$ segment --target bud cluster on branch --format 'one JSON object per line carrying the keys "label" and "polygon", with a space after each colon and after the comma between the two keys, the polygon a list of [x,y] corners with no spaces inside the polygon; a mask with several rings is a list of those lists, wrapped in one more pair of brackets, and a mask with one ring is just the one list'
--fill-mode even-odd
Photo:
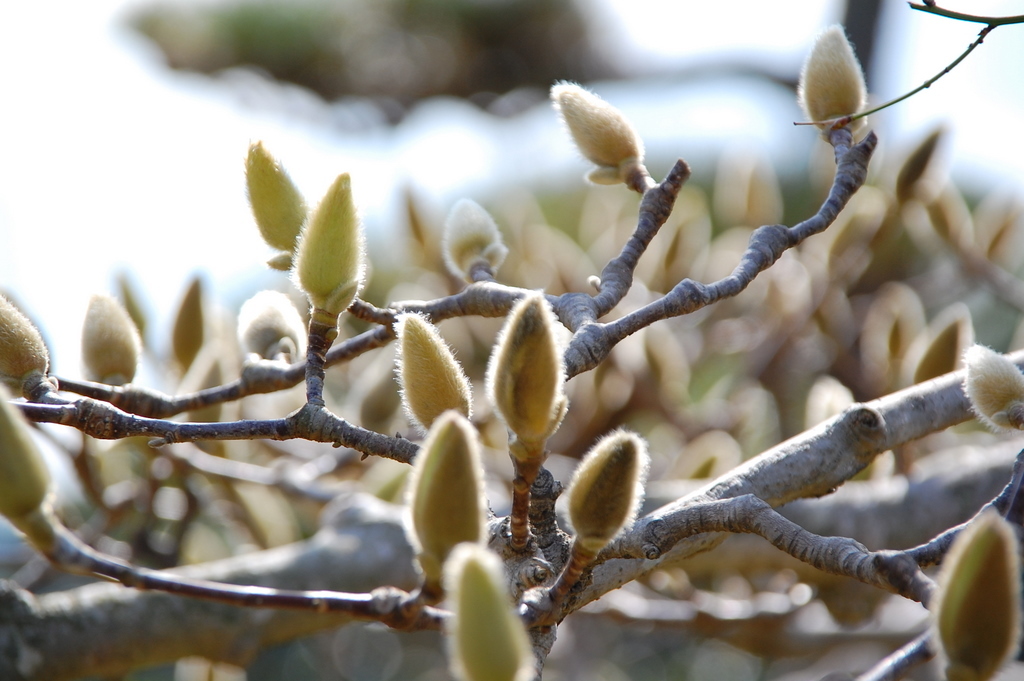
{"label": "bud cluster on branch", "polygon": [[[958,300],[935,313],[906,281],[915,276],[904,221],[951,250],[1000,297],[1024,310],[1024,288],[998,260],[1015,229],[1004,215],[980,237],[959,194],[930,191],[938,130],[909,154],[890,193],[864,186],[878,137],[867,131],[865,77],[841,26],[820,33],[801,70],[798,103],[835,152],[836,172],[818,210],[794,226],[779,224],[782,191],[768,164],[755,158],[720,169],[724,195],[713,202],[686,184],[691,169],[680,159],[659,183],[644,166],[644,141],[622,111],[579,85],[560,81],[550,91],[551,102],[598,185],[620,185],[640,195],[639,203],[603,204],[581,212],[612,223],[580,228],[577,240],[511,228],[469,198],[454,203],[438,236],[416,229],[422,260],[452,276],[422,280],[453,287],[439,298],[386,303],[369,275],[366,239],[349,173],[340,173],[313,208],[262,142],[251,143],[245,162],[246,190],[254,219],[282,288],[257,292],[240,307],[234,332],[224,335],[198,277],[190,282],[175,316],[167,358],[179,394],[172,396],[132,383],[149,354],[136,305],[99,294],[91,299],[81,334],[85,381],[53,376],[43,335],[8,298],[0,298],[0,512],[56,567],[138,588],[240,606],[333,613],[403,629],[443,630],[452,674],[463,681],[537,680],[563,620],[593,600],[642,577],[647,591],[669,591],[673,562],[716,547],[727,533],[756,535],[808,568],[923,603],[932,613],[932,629],[901,659],[917,662],[940,650],[950,679],[990,679],[1018,649],[1021,625],[1019,549],[1022,463],[1007,488],[971,520],[908,550],[870,550],[855,539],[807,530],[775,509],[793,500],[827,495],[848,480],[911,473],[915,462],[910,442],[974,416],[995,431],[1024,430],[1024,375],[1012,359],[975,342],[972,311]],[[409,577],[354,593],[229,584],[156,569],[186,562],[233,529],[244,536],[236,545],[269,547],[299,538],[300,516],[282,497],[301,497],[314,504],[369,492],[405,507],[399,527],[404,553],[366,545],[367,560],[402,560]],[[100,527],[94,537],[74,534],[29,422],[58,424],[81,430],[85,443],[71,459]],[[640,513],[649,477],[718,478],[660,508]],[[538,290],[515,278],[526,263],[559,263],[570,260]],[[331,443],[338,451],[325,452],[266,444],[286,440]],[[360,358],[395,341],[394,357]],[[563,488],[546,467],[574,471]],[[500,328],[467,323],[471,316],[502,320]],[[123,545],[130,561],[93,548]],[[794,422],[809,430],[779,444]],[[679,577],[676,591],[700,589]],[[936,580],[923,570],[942,561]],[[394,461],[361,464],[370,455]],[[883,451],[895,462],[883,471]]]}

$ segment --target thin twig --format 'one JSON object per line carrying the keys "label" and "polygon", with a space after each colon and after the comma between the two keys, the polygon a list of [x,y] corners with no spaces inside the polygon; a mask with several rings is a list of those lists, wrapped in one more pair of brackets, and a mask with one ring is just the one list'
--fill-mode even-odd
{"label": "thin twig", "polygon": [[936,654],[932,640],[932,631],[926,631],[910,642],[888,656],[875,665],[872,669],[857,677],[855,681],[897,681],[905,676],[911,669],[932,659]]}
{"label": "thin twig", "polygon": [[203,423],[184,423],[143,417],[124,412],[109,404],[87,398],[59,404],[14,403],[28,419],[37,422],[53,423],[73,427],[98,439],[118,439],[135,436],[147,436],[157,439],[150,444],[157,446],[185,441],[263,439],[276,440],[303,439],[349,447],[365,454],[381,456],[406,463],[411,462],[418,450],[418,445],[402,438],[391,437],[358,427],[335,415],[325,408],[308,404],[288,417],[280,419]]}
{"label": "thin twig", "polygon": [[953,11],[945,9],[932,5],[923,5],[907,2],[912,9],[927,13],[963,21],[978,23],[983,23],[993,27],[997,26],[1024,23],[1024,15],[1020,15],[1003,17],[991,17],[972,15]]}
{"label": "thin twig", "polygon": [[407,630],[440,629],[448,615],[446,611],[423,605],[408,593],[394,587],[381,587],[364,594],[329,591],[301,591],[254,586],[217,583],[138,567],[94,550],[54,521],[56,544],[45,552],[55,566],[71,573],[100,576],[137,589],[157,591],[238,606],[303,610],[320,613],[342,613],[357,619],[379,621],[393,628]]}

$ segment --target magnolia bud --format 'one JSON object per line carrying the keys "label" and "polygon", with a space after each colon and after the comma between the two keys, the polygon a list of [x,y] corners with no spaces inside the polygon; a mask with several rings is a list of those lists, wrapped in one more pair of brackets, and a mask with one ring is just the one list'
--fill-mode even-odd
{"label": "magnolia bud", "polygon": [[0,512],[35,542],[38,534],[32,530],[37,523],[33,521],[49,492],[49,474],[22,415],[10,402],[10,395],[4,386],[0,384]]}
{"label": "magnolia bud", "polygon": [[464,544],[456,548],[445,567],[446,592],[450,595],[452,615],[448,628],[451,666],[455,677],[464,681],[528,681],[535,676],[534,661],[525,627],[513,609],[501,562],[497,555],[485,548],[472,544]]}
{"label": "magnolia bud", "polygon": [[277,160],[265,150],[261,141],[250,146],[246,161],[246,182],[249,201],[258,227],[265,242],[273,248],[289,253],[293,251],[301,228],[307,214],[307,208],[303,198],[288,175]]}
{"label": "magnolia bud", "polygon": [[967,370],[964,382],[964,389],[978,418],[984,423],[995,430],[1010,428],[1024,429],[1020,413],[1024,408],[1024,376],[1015,364],[1003,355],[981,345],[974,344],[964,353],[964,362]]}
{"label": "magnolia bud", "polygon": [[299,239],[294,268],[296,284],[308,295],[313,306],[336,316],[347,309],[358,293],[364,277],[364,237],[352,197],[349,173],[342,173],[335,181],[303,227]]}
{"label": "magnolia bud", "polygon": [[1012,527],[992,509],[984,512],[960,532],[945,558],[938,579],[938,589],[931,603],[938,638],[948,663],[947,678],[955,680],[985,681],[995,675],[1017,651],[1021,631],[1020,570],[1017,539]]}
{"label": "magnolia bud", "polygon": [[649,460],[645,444],[637,434],[624,431],[616,431],[602,438],[581,460],[567,489],[569,518],[576,533],[576,541],[583,549],[596,554],[633,520],[643,494],[643,485]]}
{"label": "magnolia bud", "polygon": [[172,333],[172,351],[183,375],[187,371],[202,347],[205,340],[205,316],[203,306],[202,284],[200,278],[196,277],[191,282],[180,304],[175,320]]}
{"label": "magnolia bud", "polygon": [[239,340],[244,352],[254,354],[266,359],[273,359],[283,354],[290,362],[305,355],[306,332],[303,320],[288,296],[277,291],[266,290],[258,293],[243,304],[238,314],[238,330]]}
{"label": "magnolia bud", "polygon": [[120,385],[131,382],[134,377],[142,350],[142,344],[138,330],[125,308],[114,298],[103,295],[92,295],[88,306],[83,327],[82,342],[82,358],[88,379],[114,385]]}
{"label": "magnolia bud", "polygon": [[440,414],[450,409],[457,411],[468,418],[471,414],[471,394],[469,382],[463,370],[434,326],[421,316],[409,313],[398,316],[395,326],[399,344],[397,373],[402,390],[402,402],[408,419],[425,432]]}
{"label": "magnolia bud", "polygon": [[597,184],[615,184],[626,181],[630,170],[640,166],[643,160],[643,145],[634,128],[621,112],[594,94],[574,83],[562,82],[554,85],[550,92],[552,102],[568,128],[577,147],[583,156],[598,166],[587,178]]}
{"label": "magnolia bud", "polygon": [[483,490],[483,473],[478,435],[470,423],[456,412],[447,412],[434,422],[414,462],[409,485],[409,532],[428,586],[439,585],[443,565],[452,549],[461,542],[481,542],[484,537],[487,508]]}
{"label": "magnolia bud", "polygon": [[899,170],[895,184],[896,197],[898,202],[903,203],[914,197],[920,182],[928,169],[939,141],[944,133],[944,128],[938,127],[929,134],[909,155]]}
{"label": "magnolia bud", "polygon": [[38,330],[27,317],[16,308],[7,298],[0,296],[0,383],[6,384],[17,394],[21,394],[24,381],[33,374],[44,375],[48,372],[49,357],[47,349]]}
{"label": "magnolia bud", "polygon": [[[824,121],[858,113],[866,104],[866,85],[861,67],[841,26],[833,25],[820,33],[802,68],[798,89],[798,98],[802,109],[809,120],[818,123],[824,133],[828,128]],[[865,119],[861,118],[850,123],[849,127],[854,133],[864,125]]]}
{"label": "magnolia bud", "polygon": [[565,377],[562,356],[554,336],[556,321],[550,306],[541,294],[531,293],[518,302],[511,312],[497,342],[488,365],[486,381],[491,402],[510,430],[524,443],[543,443],[557,428],[565,414],[567,402],[564,392]]}
{"label": "magnolia bud", "polygon": [[461,199],[452,208],[445,222],[442,246],[446,265],[452,273],[470,282],[471,278],[470,273],[474,264],[480,260],[493,269],[500,267],[508,252],[497,226],[490,214],[477,203],[469,199]]}
{"label": "magnolia bud", "polygon": [[913,342],[904,361],[904,379],[907,384],[917,384],[957,370],[966,348],[973,344],[974,332],[970,309],[960,302],[951,305],[941,312],[925,330]]}

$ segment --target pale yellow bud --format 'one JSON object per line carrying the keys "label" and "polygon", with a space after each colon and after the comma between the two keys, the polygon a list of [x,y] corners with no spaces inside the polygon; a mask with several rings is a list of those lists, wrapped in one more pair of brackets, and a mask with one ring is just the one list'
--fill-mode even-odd
{"label": "pale yellow bud", "polygon": [[631,124],[621,112],[594,94],[574,83],[560,82],[551,87],[550,96],[554,105],[568,128],[577,147],[582,155],[599,167],[587,177],[593,182],[599,184],[615,184],[626,180],[630,171],[642,164],[644,152],[642,142]]}
{"label": "pale yellow bud", "polygon": [[470,272],[475,262],[482,261],[495,271],[502,264],[508,252],[497,226],[490,214],[477,203],[469,199],[461,199],[452,208],[445,222],[442,246],[446,265],[452,273],[467,280],[471,280]]}
{"label": "pale yellow bud", "polygon": [[33,375],[45,375],[48,370],[49,357],[47,349],[39,332],[32,322],[5,297],[0,296],[0,383],[6,384],[14,392],[20,395],[26,379]]}
{"label": "pale yellow bud", "polygon": [[938,589],[931,603],[937,635],[948,664],[947,674],[950,679],[970,679],[984,681],[994,676],[1016,653],[1021,633],[1020,570],[1017,539],[1013,528],[993,510],[988,509],[961,531],[944,559],[938,579]]}
{"label": "pale yellow bud", "polygon": [[449,409],[457,411],[467,418],[471,415],[471,394],[469,381],[457,360],[434,326],[418,314],[403,314],[398,317],[395,326],[399,347],[396,359],[398,364],[397,373],[402,390],[402,403],[409,420],[425,432],[441,414]]}
{"label": "pale yellow bud", "polygon": [[488,549],[472,544],[463,544],[455,550],[445,567],[445,586],[450,597],[452,614],[448,627],[450,658],[453,674],[462,681],[528,681],[535,676],[534,661],[527,633],[522,621],[514,611],[500,558]]}
{"label": "pale yellow bud", "polygon": [[531,293],[518,302],[511,312],[499,337],[489,362],[486,379],[489,396],[497,412],[520,441],[533,444],[542,443],[556,430],[564,416],[567,403],[564,391],[565,376],[562,355],[555,338],[556,321],[552,309],[541,294]]}
{"label": "pale yellow bud", "polygon": [[138,330],[126,309],[115,298],[104,295],[93,295],[90,300],[83,325],[82,344],[82,358],[87,377],[92,380],[114,385],[130,383],[134,377],[142,350],[142,344]]}
{"label": "pale yellow bud", "polygon": [[294,267],[296,284],[308,295],[313,306],[336,315],[348,308],[360,291],[365,272],[364,236],[352,197],[349,173],[342,173],[335,181],[303,227],[299,240]]}
{"label": "pale yellow bud", "polygon": [[273,359],[283,354],[287,361],[292,361],[305,356],[306,338],[305,325],[299,313],[287,295],[276,291],[265,290],[258,293],[243,304],[238,314],[238,328],[239,340],[244,352],[254,354],[266,359]]}
{"label": "pale yellow bud", "polygon": [[307,208],[304,199],[280,163],[263,147],[261,141],[250,146],[246,160],[246,180],[248,196],[255,220],[265,242],[273,248],[289,253],[293,251],[302,225],[307,215]]}
{"label": "pale yellow bud", "polygon": [[643,495],[643,486],[649,461],[644,441],[636,434],[625,431],[616,431],[602,438],[581,460],[567,489],[569,518],[576,533],[576,542],[591,553],[597,553],[633,520]]}
{"label": "pale yellow bud", "polygon": [[461,542],[480,542],[484,539],[487,508],[483,487],[483,477],[479,438],[473,426],[457,412],[447,412],[434,422],[413,464],[413,470],[409,483],[409,532],[428,586],[440,584],[443,564],[454,547]]}
{"label": "pale yellow bud", "polygon": [[[858,113],[865,107],[867,98],[865,81],[861,67],[841,26],[833,25],[820,33],[802,68],[798,90],[798,97],[801,107],[809,121],[820,122]],[[854,133],[864,125],[866,119],[862,118],[851,122],[848,126]],[[827,126],[819,125],[824,132]]]}
{"label": "pale yellow bud", "polygon": [[195,277],[190,283],[180,304],[175,320],[172,332],[172,351],[182,373],[187,371],[203,346],[205,339],[205,318],[202,289],[202,283],[200,277]]}
{"label": "pale yellow bud", "polygon": [[50,478],[42,457],[31,437],[27,423],[17,408],[10,403],[10,392],[0,383],[0,513],[17,525],[42,505],[49,491]]}
{"label": "pale yellow bud", "polygon": [[1024,423],[1020,423],[1014,412],[1024,409],[1024,376],[1015,364],[1006,357],[984,346],[975,344],[963,354],[967,372],[964,382],[964,389],[978,418],[987,425],[996,430],[1011,428],[1024,428]]}

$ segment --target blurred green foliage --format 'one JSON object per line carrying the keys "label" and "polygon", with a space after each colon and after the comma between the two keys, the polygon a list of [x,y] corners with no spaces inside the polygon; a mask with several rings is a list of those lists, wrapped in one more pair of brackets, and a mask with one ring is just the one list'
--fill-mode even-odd
{"label": "blurred green foliage", "polygon": [[252,66],[277,79],[302,85],[331,100],[346,96],[385,98],[407,105],[418,98],[444,94],[472,98],[481,103],[518,88],[535,88],[544,93],[555,79],[591,79],[612,73],[609,64],[600,58],[590,42],[584,18],[574,0],[225,0],[212,3],[156,3],[132,15],[129,24],[157,43],[171,67],[209,73],[236,66]]}

